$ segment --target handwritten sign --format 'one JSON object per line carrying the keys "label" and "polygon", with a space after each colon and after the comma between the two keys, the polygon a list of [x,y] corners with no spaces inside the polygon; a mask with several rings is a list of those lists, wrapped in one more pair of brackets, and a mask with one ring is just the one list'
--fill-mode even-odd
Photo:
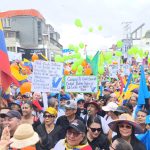
{"label": "handwritten sign", "polygon": [[97,77],[95,76],[66,76],[65,79],[65,91],[68,92],[78,92],[82,93],[80,92],[87,93],[93,93],[97,92],[98,88],[98,86]]}
{"label": "handwritten sign", "polygon": [[109,65],[109,76],[112,78],[117,78],[117,72],[118,74],[119,69],[118,65]]}
{"label": "handwritten sign", "polygon": [[63,73],[63,64],[61,63],[57,63],[45,61],[35,61],[33,65],[32,83],[32,91],[45,92],[51,92],[58,93],[61,89],[61,84]]}

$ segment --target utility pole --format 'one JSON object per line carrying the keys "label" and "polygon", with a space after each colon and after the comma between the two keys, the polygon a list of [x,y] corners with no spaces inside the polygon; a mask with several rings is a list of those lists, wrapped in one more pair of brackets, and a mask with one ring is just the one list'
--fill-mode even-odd
{"label": "utility pole", "polygon": [[127,22],[122,22],[123,27],[123,31],[126,37],[122,37],[126,39],[131,39],[131,26],[132,22],[126,21]]}

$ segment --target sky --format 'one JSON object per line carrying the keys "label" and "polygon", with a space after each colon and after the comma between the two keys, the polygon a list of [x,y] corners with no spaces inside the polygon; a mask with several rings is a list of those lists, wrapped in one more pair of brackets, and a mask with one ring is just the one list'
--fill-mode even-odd
{"label": "sky", "polygon": [[[7,0],[3,1],[0,6],[0,12],[4,11],[18,9],[35,9],[39,11],[44,17],[46,21],[46,23],[50,24],[54,27],[55,31],[60,34],[60,42],[64,48],[68,48],[68,45],[71,44],[77,45],[81,42],[87,45],[87,50],[90,54],[99,50],[104,50],[109,48],[119,40],[123,38],[124,32],[123,28],[125,24],[123,22],[131,22],[131,32],[136,28],[143,23],[145,23],[143,34],[150,28],[150,13],[149,8],[150,4],[150,0]],[[78,18],[82,21],[83,27],[78,29],[73,22]],[[102,31],[100,31],[96,28],[100,25],[102,26]],[[89,32],[89,27],[93,27],[93,32]]]}

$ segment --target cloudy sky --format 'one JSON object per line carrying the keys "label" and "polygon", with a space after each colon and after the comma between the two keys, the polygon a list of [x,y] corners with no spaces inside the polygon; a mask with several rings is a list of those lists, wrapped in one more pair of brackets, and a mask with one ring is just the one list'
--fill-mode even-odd
{"label": "cloudy sky", "polygon": [[[131,26],[131,30],[133,30],[137,27],[143,23],[145,23],[144,30],[143,34],[147,29],[150,29],[150,13],[149,9],[150,5],[150,0],[6,0],[1,3],[0,7],[0,11],[3,11],[17,9],[32,9],[30,8],[37,9],[45,18],[47,23],[51,24],[58,33],[59,31],[61,37],[60,42],[66,49],[69,44],[77,44],[83,41],[87,46],[88,51],[94,51],[102,49],[106,49],[110,47],[114,43],[119,40],[123,37],[123,26],[124,26],[123,22],[132,22]],[[74,24],[74,19],[78,18],[82,21],[83,25],[81,29],[76,27]],[[97,28],[100,24],[104,29],[101,31],[97,30]],[[94,28],[92,33],[88,31],[89,27]]]}

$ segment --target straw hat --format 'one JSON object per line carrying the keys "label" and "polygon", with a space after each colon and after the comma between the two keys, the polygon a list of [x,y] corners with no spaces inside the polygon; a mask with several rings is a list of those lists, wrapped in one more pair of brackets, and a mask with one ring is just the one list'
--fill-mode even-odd
{"label": "straw hat", "polygon": [[127,114],[123,114],[118,117],[120,118],[116,120],[111,122],[108,124],[112,131],[117,132],[117,128],[119,123],[126,123],[132,126],[133,126],[134,130],[134,133],[137,134],[143,133],[143,131],[140,125],[136,123],[133,119],[131,115]]}
{"label": "straw hat", "polygon": [[19,149],[34,145],[39,141],[39,137],[38,135],[33,129],[32,125],[28,124],[22,124],[20,125],[19,125],[14,134],[13,138],[11,138],[12,143],[13,142],[10,146],[13,148]]}

